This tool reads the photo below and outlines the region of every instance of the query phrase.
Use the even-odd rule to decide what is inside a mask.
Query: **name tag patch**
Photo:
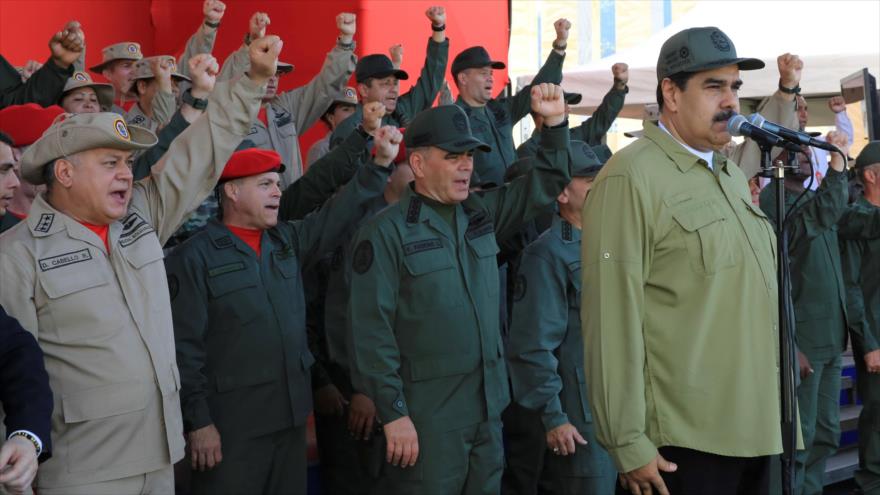
[[[435,238],[433,239],[429,239],[411,242],[403,245],[404,252],[407,256],[421,252],[437,249],[442,249],[443,245],[440,239]]]
[[[82,262],[89,261],[93,259],[88,248],[38,260],[41,271],[45,272],[49,270]]]
[[[127,247],[146,235],[154,231],[147,221],[135,213],[132,213],[123,220],[123,230],[120,236],[119,243],[122,247]]]
[[[208,277],[214,277],[233,272],[240,271],[245,269],[244,263],[238,262],[234,263],[223,265],[213,268],[208,271]]]

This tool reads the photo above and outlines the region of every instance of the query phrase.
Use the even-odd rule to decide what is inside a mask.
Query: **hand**
[[[625,63],[616,63],[611,68],[614,80],[615,88],[619,90],[624,90],[627,84],[629,75],[628,72],[628,65]]]
[[[558,45],[562,45],[566,44],[569,36],[569,32],[571,27],[571,22],[564,18],[561,18],[554,22],[554,27],[557,36],[556,39]]]
[[[869,373],[880,373],[880,349],[878,349],[873,351],[869,352],[864,355],[865,364]],[[2,465],[1,461],[0,465]]]
[[[399,69],[402,63],[403,55],[403,44],[395,44],[390,47],[389,50],[390,57],[394,68]]]
[[[315,411],[320,414],[325,415],[329,415],[342,416],[347,402],[336,386],[329,384],[317,390],[315,394]]]
[[[351,398],[348,421],[348,428],[351,434],[357,439],[369,440],[372,432],[376,413],[375,405],[371,399],[364,394],[354,393]]]
[[[403,139],[403,135],[397,127],[393,126],[383,126],[374,133],[374,147],[375,153],[374,162],[378,165],[385,167],[390,166],[399,151],[399,146]]]
[[[797,55],[793,55],[789,53],[785,53],[777,58],[777,62],[780,78],[780,84],[785,87],[790,88],[798,87],[801,77],[801,73],[804,65],[802,60]]]
[[[531,111],[544,117],[544,125],[550,127],[561,124],[564,121],[565,105],[562,88],[558,85],[546,83],[542,83],[537,85],[533,85],[531,91]]]
[[[267,27],[271,22],[268,14],[261,12],[255,12],[250,19],[249,24],[249,37],[252,42],[257,39],[265,37]]]
[[[192,86],[191,93],[194,98],[201,99],[205,99],[213,90],[220,68],[218,61],[210,54],[197,54],[189,59],[188,63],[190,76],[192,81]]]
[[[832,130],[826,136],[826,142],[833,145],[839,149],[844,155],[848,155],[849,151],[849,143],[848,136],[843,132]],[[837,152],[830,152],[830,166],[838,172],[843,172],[845,166],[844,159]]]
[[[419,452],[418,438],[416,430],[409,416],[403,416],[383,426],[387,444],[386,455],[386,462],[390,463],[395,466],[399,465],[403,468],[414,466],[417,460]]]
[[[830,110],[835,113],[846,112],[846,103],[842,96],[832,96],[828,101],[828,105]]]
[[[65,26],[63,30],[55,33],[49,42],[49,46],[53,62],[60,67],[67,68],[79,57],[85,45],[84,34],[78,21],[70,21]]]
[[[21,74],[23,82],[25,82],[30,78],[33,73],[42,68],[43,64],[37,61],[33,60],[28,60],[26,64],[22,68]]]
[[[381,118],[385,115],[386,111],[384,104],[380,102],[371,102],[363,105],[362,116],[362,126],[367,133],[372,135],[381,125]]]
[[[221,22],[225,12],[226,7],[225,3],[220,0],[205,0],[203,4],[203,10],[204,20],[213,24]]]
[[[191,466],[193,470],[204,471],[211,469],[222,461],[221,439],[216,427],[212,424],[190,432],[187,434],[190,451],[191,461]]]
[[[431,22],[433,26],[442,26],[446,24],[446,15],[445,8],[441,6],[432,6],[426,10],[425,14]]]
[[[658,454],[650,463],[632,471],[625,473],[619,475],[620,486],[629,491],[634,495],[648,495],[652,494],[655,487],[659,495],[669,495],[669,492],[659,472],[675,472],[677,469],[677,465],[666,460],[662,456]]]
[[[548,448],[552,450],[554,454],[565,456],[574,454],[576,448],[575,444],[586,445],[588,443],[574,426],[569,423],[566,423],[552,429],[546,433],[546,440]]]
[[[250,69],[247,76],[256,83],[264,84],[276,73],[278,58],[284,42],[277,36],[273,35],[269,35],[252,41],[249,47]]]
[[[447,81],[444,80],[440,90],[439,97],[438,101],[439,105],[449,105],[454,103],[454,102],[450,87]]]
[[[168,93],[172,92],[173,88],[171,80],[172,74],[172,69],[174,62],[172,58],[168,57],[158,57],[150,60],[150,66],[154,76],[159,86],[159,90]]]
[[[804,380],[814,372],[814,371],[809,360],[802,352],[798,350],[798,361],[801,379]]]
[[[343,12],[336,16],[336,24],[339,31],[341,40],[346,44],[350,44],[356,31],[356,14]]]
[[[0,450],[0,486],[12,495],[18,495],[24,493],[31,485],[37,472],[38,460],[34,444],[29,440],[21,436],[14,436],[5,442]]]

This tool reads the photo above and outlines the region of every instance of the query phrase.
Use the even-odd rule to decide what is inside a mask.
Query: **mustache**
[[[713,122],[721,122],[729,120],[737,113],[731,110],[727,111],[723,111],[718,113],[713,116]]]

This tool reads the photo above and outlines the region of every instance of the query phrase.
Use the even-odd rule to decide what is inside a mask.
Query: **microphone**
[[[748,117],[748,121],[755,126],[775,134],[786,140],[797,144],[820,148],[832,152],[836,152],[840,151],[836,147],[829,143],[812,137],[809,133],[793,130],[772,122],[768,121],[758,113],[754,113]]]
[[[761,128],[748,122],[744,116],[737,114],[728,120],[727,130],[733,136],[744,136],[765,144],[771,146],[781,147],[796,153],[802,151],[801,148],[787,141],[778,135]]]

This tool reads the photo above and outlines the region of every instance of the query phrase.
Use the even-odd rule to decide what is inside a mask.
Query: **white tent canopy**
[[[761,58],[767,65],[761,70],[740,72],[744,83],[739,97],[760,99],[773,93],[778,85],[777,55],[787,52],[799,55],[805,64],[800,85],[805,95],[822,95],[839,94],[840,79],[866,67],[876,78],[880,76],[880,2],[868,0],[825,2],[801,2],[779,1],[750,2],[713,0],[700,2],[689,12],[636,47],[583,66],[564,71],[563,86],[566,91],[582,93],[583,101],[572,112],[579,114],[591,114],[612,84],[611,65],[622,61],[629,65],[629,92],[621,117],[641,118],[645,103],[656,103],[656,62],[663,42],[678,31],[696,26],[717,26],[733,40],[739,57]],[[533,78],[533,74],[517,78],[518,88],[524,87]]]

